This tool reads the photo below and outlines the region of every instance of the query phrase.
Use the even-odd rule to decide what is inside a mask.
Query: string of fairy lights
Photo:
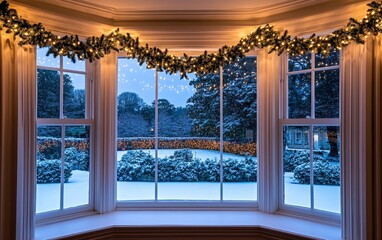
[[[364,18],[360,20],[350,18],[346,26],[335,31],[325,36],[312,35],[308,38],[292,37],[287,30],[282,32],[274,30],[274,27],[268,24],[261,26],[240,40],[236,45],[230,46],[225,45],[215,52],[210,53],[206,51],[199,56],[189,56],[185,53],[180,57],[169,54],[167,49],[163,50],[156,47],[151,47],[147,44],[142,45],[138,38],[133,38],[129,33],[123,34],[117,29],[106,35],[86,37],[86,40],[81,40],[78,35],[71,35],[59,36],[46,29],[42,23],[33,24],[18,15],[17,10],[9,8],[9,2],[3,0],[0,5],[0,19],[3,27],[7,33],[12,33],[20,39],[19,45],[35,45],[49,48],[47,55],[59,56],[66,56],[73,61],[86,59],[91,62],[101,58],[113,51],[125,51],[128,58],[134,58],[141,64],[146,63],[147,68],[155,68],[159,71],[164,71],[169,74],[180,73],[182,79],[189,73],[205,74],[210,73],[217,73],[220,66],[231,63],[237,58],[244,58],[245,54],[254,49],[269,48],[269,53],[276,52],[280,55],[285,52],[291,55],[302,55],[310,51],[326,56],[333,49],[340,49],[347,46],[351,41],[362,45],[369,34],[376,35],[382,32],[382,2],[373,2],[366,4],[369,8]]]

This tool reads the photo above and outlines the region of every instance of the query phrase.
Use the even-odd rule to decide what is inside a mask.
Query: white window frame
[[[279,137],[280,141],[279,148],[279,196],[279,211],[286,214],[298,216],[320,221],[328,221],[334,224],[339,225],[341,221],[341,213],[339,214],[316,209],[314,209],[313,172],[312,166],[313,162],[312,157],[310,157],[311,172],[310,195],[310,208],[290,205],[284,203],[284,183],[283,160],[283,126],[304,126],[309,127],[309,132],[308,136],[311,143],[309,148],[310,156],[313,156],[314,140],[313,128],[316,126],[338,126],[341,128],[341,92],[342,81],[341,74],[341,66],[342,50],[340,53],[340,60],[338,65],[325,67],[315,67],[315,53],[311,52],[311,68],[302,70],[289,72],[288,65],[288,57],[285,53],[282,57],[283,70],[280,90],[281,102],[280,107],[279,132]],[[333,70],[339,69],[339,108],[340,113],[338,118],[315,118],[315,73],[318,71]],[[295,119],[289,118],[288,109],[288,76],[302,74],[305,73],[311,73],[311,118],[297,118]],[[304,144],[303,135],[305,133],[302,133],[301,143]],[[344,184],[341,182],[341,190]],[[340,150],[342,156],[342,146]]]
[[[85,63],[85,71],[65,69],[63,63],[64,57],[59,55],[59,67],[36,66],[36,71],[37,69],[56,71],[60,73],[60,111],[59,118],[37,118],[37,114],[36,116],[36,126],[56,126],[61,128],[61,157],[65,158],[64,152],[65,148],[65,126],[90,126],[90,140],[89,163],[89,200],[88,204],[68,208],[64,208],[63,204],[64,200],[64,184],[61,180],[60,187],[60,209],[40,213],[36,213],[36,223],[37,225],[55,222],[65,220],[71,218],[75,215],[76,217],[88,215],[94,208],[94,163],[93,159],[94,133],[95,129],[93,108],[94,90],[93,82],[94,76],[90,71],[91,65],[87,60]],[[85,92],[86,96],[85,107],[85,118],[81,119],[66,118],[63,114],[64,81],[63,77],[65,73],[81,74],[85,76]],[[64,161],[62,159],[62,173],[63,169]],[[36,77],[36,87],[38,83],[38,81]],[[35,91],[38,91],[37,86]],[[38,97],[36,92],[36,99]],[[37,113],[37,106],[36,108],[36,113]]]
[[[226,210],[230,208],[244,210],[258,210],[258,200],[223,200],[223,168],[222,164],[223,158],[223,128],[220,128],[220,160],[219,158],[220,166],[220,200],[158,200],[158,182],[157,178],[158,166],[158,148],[156,147],[155,152],[155,200],[146,200],[142,201],[136,200],[125,200],[117,201],[117,210],[130,209],[163,209],[167,208],[172,209],[190,209],[194,210],[201,209],[213,209]],[[158,82],[158,71],[154,71],[155,73],[155,126],[155,147],[158,146]],[[220,84],[219,88],[220,98],[220,123],[223,123],[223,92],[224,88],[223,83],[223,67],[220,67],[219,71],[220,77]],[[257,58],[257,52],[252,52],[245,57],[249,58]],[[118,58],[125,58],[124,54],[120,54]],[[257,199],[259,199],[259,188],[257,188]],[[259,183],[259,176],[257,173],[257,183]],[[259,134],[257,134],[257,143],[259,138]],[[259,163],[259,156],[257,156],[257,160]],[[118,99],[116,95],[114,99]],[[257,171],[259,172],[259,167]],[[116,110],[117,106],[115,106]]]

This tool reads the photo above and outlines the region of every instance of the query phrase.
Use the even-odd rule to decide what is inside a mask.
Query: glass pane
[[[339,96],[339,69],[334,69],[336,70],[317,71],[315,75],[315,118],[339,118],[339,101],[340,103]]]
[[[67,57],[63,57],[63,69],[66,70],[72,70],[81,71],[85,72],[85,61],[81,61],[76,58],[76,63],[73,63],[72,60]]]
[[[86,94],[85,79],[85,75],[83,74],[64,73],[63,77],[64,79],[64,98],[63,113],[65,118],[85,118]]]
[[[60,75],[59,71],[37,69],[37,118],[60,118]]]
[[[341,201],[340,178],[341,174],[340,167],[340,130],[338,126],[322,126],[318,127],[314,127],[314,158],[313,167],[314,189],[314,208],[317,209],[336,213],[340,213],[341,209]]]
[[[37,47],[37,66],[48,67],[60,68],[60,57],[53,58],[53,54],[46,56],[47,52],[48,52],[48,48],[41,48]]]
[[[158,200],[220,200],[219,168],[218,163],[219,153],[216,148],[218,145],[216,140],[219,135],[218,118],[219,92],[218,75],[195,76],[193,73],[188,76],[190,80],[181,80],[179,75],[171,75],[159,72],[158,99],[158,125],[159,129],[158,172]],[[212,88],[208,90],[212,97],[205,96],[207,90],[210,86],[218,84],[216,88]],[[202,82],[206,84],[197,89],[196,86]],[[205,125],[199,124],[203,121]]]
[[[61,126],[37,126],[37,155],[36,163],[37,167],[36,180],[36,213],[40,213],[55,210],[59,210],[60,208],[61,190],[60,192],[62,158],[61,157]],[[67,176],[71,175],[66,170]]]
[[[89,170],[90,140],[90,126],[65,126],[65,148],[64,152],[65,158],[65,168],[70,169],[71,171],[71,177],[65,181],[64,186],[64,208],[69,208],[89,204]],[[65,173],[65,180],[66,178],[67,173]]]
[[[319,54],[315,55],[315,67],[317,68],[324,67],[335,66],[339,65],[340,57],[340,51],[333,49],[332,48],[329,55],[325,57],[321,54]]]
[[[238,59],[233,63],[224,67],[224,72],[223,79],[224,83],[223,98],[223,136],[224,140],[223,147],[223,200],[257,200],[257,166],[256,147],[257,125],[257,61],[256,57],[245,57],[247,58]]]
[[[283,145],[283,161],[284,183],[284,204],[310,208],[311,204],[310,191],[310,165],[309,148],[310,150],[309,141],[309,127],[305,126],[284,126]]]
[[[311,69],[311,53],[308,53],[304,55],[289,56],[288,59],[288,70],[289,72],[298,71],[302,70]]]
[[[155,194],[154,172],[155,160],[154,127],[155,113],[152,103],[155,99],[155,71],[146,69],[146,65],[139,66],[136,60],[130,60],[123,58],[118,58],[118,88],[117,111],[118,115],[117,122],[117,200],[155,200]]]
[[[311,73],[306,73],[302,74],[292,75],[288,76],[288,114],[289,118],[311,118]]]

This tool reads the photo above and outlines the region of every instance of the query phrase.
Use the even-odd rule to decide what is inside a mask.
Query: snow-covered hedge
[[[191,150],[183,149],[174,152],[172,156],[158,159],[158,181],[163,182],[220,182],[220,165],[218,159],[207,159],[202,161],[201,159],[193,159]],[[132,152],[127,152],[117,164],[117,177],[118,181],[154,181],[154,170],[155,162],[153,157],[148,153],[141,151],[130,151]],[[223,160],[224,182],[257,182],[257,163],[255,159],[247,155],[244,160],[230,159]]]
[[[220,150],[220,142],[213,138],[187,137],[182,138],[159,138],[158,141],[159,144],[158,149],[182,149],[186,148],[195,149],[216,150]],[[148,137],[144,138],[117,138],[117,147],[118,151],[130,150],[137,149],[154,149],[155,145],[155,139],[152,137]],[[241,155],[250,154],[248,155],[256,156],[256,143],[243,143],[223,142],[224,152]]]
[[[61,179],[61,167],[62,163],[61,160],[54,159],[56,160],[37,160],[37,183],[60,183]],[[64,163],[64,182],[68,182],[69,179],[72,175],[72,171],[71,167],[69,163]]]
[[[89,155],[87,151],[82,151],[72,147],[65,149],[65,162],[68,162],[73,170],[78,170],[89,171]]]
[[[321,185],[340,185],[340,167],[337,165],[333,165],[326,161],[319,161],[313,161],[313,178],[314,184]],[[299,165],[295,168],[294,173],[294,178],[301,184],[310,184],[310,162]]]
[[[285,152],[284,150],[284,155],[283,166],[284,172],[293,172],[297,166],[298,166],[305,163],[309,163],[310,161],[309,155],[309,151],[301,150],[286,150]],[[314,155],[314,161],[324,161],[324,159],[321,155],[315,154]]]

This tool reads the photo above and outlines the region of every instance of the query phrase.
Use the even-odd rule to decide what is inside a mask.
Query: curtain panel
[[[341,78],[341,89],[342,97],[341,110],[342,132],[341,143],[343,147],[341,166],[343,174],[341,181],[343,185],[342,200],[342,209],[343,217],[342,221],[343,239],[382,239],[381,228],[382,223],[381,219],[382,213],[381,206],[382,202],[381,193],[382,184],[381,183],[381,121],[381,110],[382,106],[381,101],[381,73],[382,65],[381,58],[382,44],[381,37],[370,37],[365,45],[355,44],[351,44],[343,50]]]
[[[34,231],[35,201],[35,183],[34,179],[35,171],[35,140],[36,134],[35,129],[36,69],[36,60],[35,47],[29,46],[20,47],[13,38],[13,36],[2,31],[0,37],[0,112],[1,116],[0,123],[0,223],[0,239],[33,239]]]
[[[0,123],[0,197],[0,239],[16,239],[16,220],[17,186],[17,137],[18,117],[17,113],[18,105],[17,93],[18,89],[18,84],[16,80],[15,57],[15,46],[12,35],[7,34],[3,31],[1,31],[0,36],[0,116],[1,114]]]

